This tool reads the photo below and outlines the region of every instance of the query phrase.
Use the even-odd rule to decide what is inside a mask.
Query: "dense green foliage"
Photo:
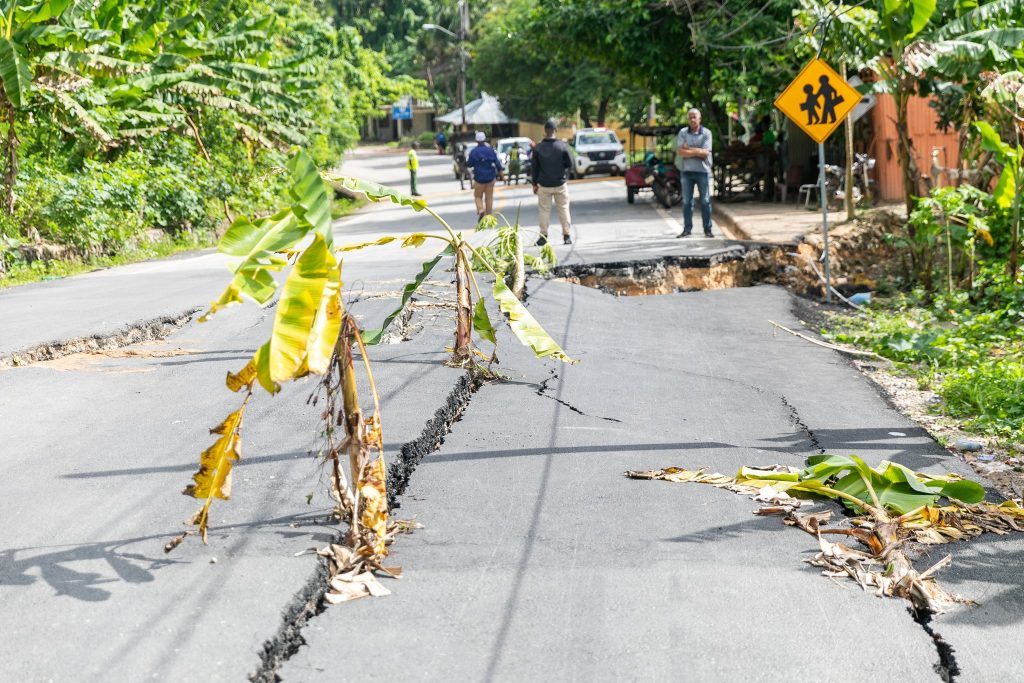
[[[190,243],[202,243],[236,213],[272,204],[281,183],[279,169],[290,146],[301,145],[320,166],[333,166],[357,140],[360,123],[380,105],[404,94],[423,94],[422,84],[409,76],[392,76],[385,56],[364,46],[356,29],[335,23],[318,0],[224,0],[217,2],[146,0],[46,0],[37,6],[18,0],[10,37],[13,53],[5,54],[0,44],[1,113],[0,137],[5,138],[7,209],[0,221],[0,274],[28,258],[33,245],[50,242],[67,247],[65,255],[90,259],[142,248],[162,234]]]
[[[836,320],[829,336],[839,341],[860,344],[894,361],[904,370],[916,376],[921,386],[932,388],[941,398],[946,412],[965,421],[966,426],[981,433],[1016,441],[1024,441],[1024,288],[1007,276],[1002,264],[985,266],[970,289],[939,294],[929,299],[923,291],[899,297],[863,316],[852,316]]]

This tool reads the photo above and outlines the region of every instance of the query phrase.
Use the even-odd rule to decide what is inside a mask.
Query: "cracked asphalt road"
[[[773,286],[624,299],[559,281],[530,281],[530,309],[581,363],[575,367],[536,361],[504,331],[499,352],[509,381],[475,392],[437,451],[426,456],[411,473],[398,515],[416,517],[426,528],[395,543],[394,558],[407,572],[390,597],[331,608],[302,626],[300,647],[267,676],[289,681],[355,680],[773,680],[939,680],[937,645],[901,604],[829,582],[801,562],[815,550],[813,538],[755,515],[748,499],[709,487],[626,480],[622,471],[678,465],[731,473],[742,464],[797,463],[818,449],[898,461],[916,469],[967,471],[918,428],[890,408],[863,377],[832,352],[772,332],[768,318],[796,327],[790,294]],[[0,671],[7,680],[243,680],[260,669],[264,643],[287,631],[281,617],[316,580],[316,560],[294,554],[327,541],[334,530],[321,523],[329,504],[320,493],[320,471],[307,453],[315,444],[315,418],[304,406],[312,384],[300,382],[273,399],[260,395],[250,408],[232,501],[215,505],[209,547],[191,539],[166,557],[161,548],[193,511],[195,501],[179,495],[213,426],[238,403],[223,387],[224,372],[239,368],[268,332],[269,312],[250,306],[230,309],[204,325],[189,323],[160,342],[138,345],[139,355],[80,355],[0,372],[0,519]],[[220,256],[208,253],[0,292],[0,356],[46,342],[88,336],[206,304],[227,281]],[[929,626],[952,646],[960,681],[1020,680],[1024,669],[1006,647],[1021,633],[1021,540],[1007,537],[939,548],[954,552],[954,566],[941,574],[948,587],[981,603],[937,618]],[[428,427],[438,409],[460,399],[453,390],[464,375],[440,364],[450,333],[445,318],[416,312],[413,339],[372,350],[383,400],[386,455],[395,464],[405,443],[441,438]],[[729,248],[724,239],[679,244],[671,224],[644,202],[627,206],[616,179],[597,179],[572,186],[576,244],[556,249],[565,261],[594,262]],[[397,299],[389,297],[429,254],[386,248],[347,258],[344,278],[363,318],[378,321]],[[429,218],[390,207],[371,207],[337,225],[342,241],[430,228]],[[473,218],[468,193],[452,191],[447,158],[422,155],[421,185],[438,211],[464,225]],[[402,155],[355,156],[347,166],[380,182],[404,186]],[[532,193],[515,187],[498,191],[501,210],[524,205],[524,223],[532,224]],[[438,288],[450,277],[437,271]]]

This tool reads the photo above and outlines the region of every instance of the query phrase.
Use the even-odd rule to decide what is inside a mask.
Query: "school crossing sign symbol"
[[[823,143],[844,120],[861,98],[860,94],[826,63],[818,58],[810,61],[775,101],[775,106],[795,123],[817,143]]]

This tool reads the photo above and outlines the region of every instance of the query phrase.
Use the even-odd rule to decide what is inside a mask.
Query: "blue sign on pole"
[[[412,115],[411,104],[407,102],[397,102],[392,105],[392,120],[412,120]]]

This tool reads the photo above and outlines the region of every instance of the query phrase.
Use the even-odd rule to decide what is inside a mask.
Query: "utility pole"
[[[466,54],[464,45],[469,31],[469,15],[468,0],[460,0],[459,5],[459,29],[458,40],[460,65],[458,91],[459,101],[461,112],[461,125],[460,132],[465,132],[466,128],[466,114],[465,110],[466,98],[465,90],[466,86]]]
[[[459,0],[458,7],[459,30],[457,34],[447,28],[431,23],[426,23],[421,26],[425,30],[437,30],[458,41],[459,59],[458,100],[461,113],[461,121],[460,132],[466,132],[466,98],[465,94],[466,84],[466,55],[465,45],[469,32],[469,13],[468,0]]]

